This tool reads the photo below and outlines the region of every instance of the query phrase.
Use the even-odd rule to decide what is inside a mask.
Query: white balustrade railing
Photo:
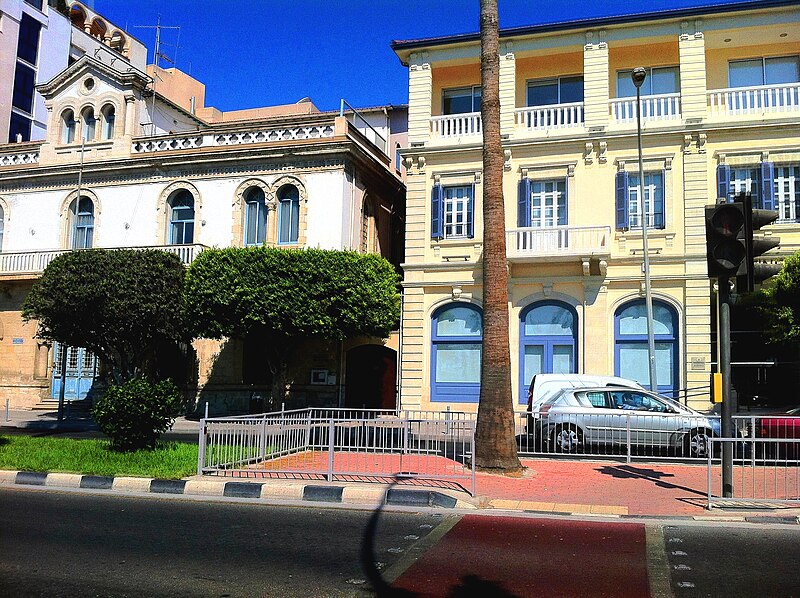
[[[332,121],[324,123],[314,124],[306,126],[263,128],[239,131],[219,133],[209,133],[188,135],[184,134],[165,136],[158,136],[137,139],[132,142],[132,153],[137,154],[192,149],[203,147],[213,147],[243,145],[259,143],[329,138],[334,136],[335,126]]]
[[[58,256],[73,250],[63,249],[53,250],[17,252],[0,252],[0,274],[27,274],[32,273],[37,274],[43,272],[50,263]],[[175,245],[105,248],[110,250],[117,249],[126,249],[145,250],[150,249],[163,251],[177,255],[181,262],[185,265],[190,264],[206,247],[202,245],[195,244],[193,245]]]
[[[582,127],[584,122],[584,105],[582,101],[576,103],[558,104],[543,106],[537,106],[515,109],[515,119],[517,127],[530,130],[540,130],[577,127]]]
[[[641,96],[641,102],[642,120],[664,120],[679,119],[681,115],[680,93],[675,93],[668,94]],[[611,117],[615,122],[630,123],[636,123],[636,97],[627,97],[625,98],[616,98],[609,101]]]
[[[431,117],[431,129],[433,136],[438,137],[447,138],[482,134],[482,123],[480,111],[471,113],[465,113]]]
[[[0,155],[0,167],[5,166],[10,166],[30,164],[37,164],[39,161],[39,149],[34,150],[27,150],[22,152]]]
[[[545,228],[530,227],[507,230],[507,251],[510,256],[574,254],[589,253],[608,253],[610,249],[610,241],[611,231],[610,226],[586,227],[557,226]]]
[[[800,83],[721,89],[709,91],[708,95],[709,111],[712,116],[733,115],[740,115],[787,112],[800,110]]]

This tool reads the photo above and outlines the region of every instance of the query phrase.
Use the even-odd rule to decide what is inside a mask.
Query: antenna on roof
[[[175,62],[165,54],[161,52],[161,33],[162,29],[178,30],[178,35],[180,35],[180,27],[174,26],[162,26],[160,23],[160,13],[157,18],[157,24],[154,26],[136,26],[133,28],[147,28],[156,30],[156,35],[154,53],[154,59],[153,63],[155,67],[153,81],[153,93],[151,103],[151,134],[155,135],[155,107],[156,85],[158,78],[157,69],[161,68],[159,63],[161,58],[174,66]]]

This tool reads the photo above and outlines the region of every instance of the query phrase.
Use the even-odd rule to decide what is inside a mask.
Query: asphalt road
[[[449,515],[427,512],[376,512],[308,506],[286,507],[244,502],[207,501],[11,488],[0,488],[0,596],[212,596],[327,597],[376,595],[383,597],[511,598],[533,596],[677,597],[800,596],[800,579],[795,570],[800,558],[800,525],[674,524],[556,519],[517,516]]]

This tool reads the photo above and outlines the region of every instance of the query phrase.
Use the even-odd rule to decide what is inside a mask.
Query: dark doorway
[[[396,351],[381,345],[363,345],[347,351],[346,362],[345,405],[349,408],[376,409],[396,409]]]

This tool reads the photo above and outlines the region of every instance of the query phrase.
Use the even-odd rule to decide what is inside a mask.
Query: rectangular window
[[[536,181],[531,181],[531,220],[529,226],[537,228],[548,228],[567,224],[566,187],[566,181],[562,180]]]
[[[466,344],[448,343],[436,346],[435,383],[464,383],[476,384],[480,383],[482,345],[473,343]]]
[[[17,57],[33,65],[37,65],[37,61],[41,24],[27,14],[23,13],[20,23],[17,51]]]
[[[758,198],[760,197],[760,169],[757,167],[753,168],[731,168],[730,190],[734,198],[740,194],[751,194],[755,203],[753,207],[757,207]]]
[[[527,106],[540,106],[556,104],[577,103],[583,101],[583,76],[571,76],[552,79],[527,82]]]
[[[644,200],[645,216],[648,228],[664,228],[664,178],[662,172],[645,173]],[[628,222],[631,229],[641,227],[641,211],[640,202],[641,192],[638,174],[630,174],[628,190]]]
[[[21,63],[17,63],[15,71],[15,76],[13,89],[12,104],[14,107],[27,113],[31,114],[33,110],[33,105],[35,78],[35,73],[33,69],[28,66]]]
[[[13,112],[11,113],[8,143],[16,143],[18,135],[20,141],[25,142],[30,141],[31,127],[31,119]]]
[[[669,94],[680,92],[680,80],[679,67],[675,66],[669,67],[654,67],[646,69],[647,75],[641,89],[641,96]],[[636,97],[636,88],[631,78],[632,70],[617,71],[617,97]]]
[[[36,8],[41,11],[43,7],[43,0],[25,0],[26,3]]]
[[[444,238],[468,238],[472,236],[472,220],[473,206],[472,185],[465,185],[459,186],[444,187],[443,199],[444,203],[443,209],[444,213]]]
[[[729,62],[729,87],[752,87],[766,85],[775,85],[800,82],[800,59],[796,56],[761,58]]]
[[[445,115],[478,112],[481,110],[481,86],[472,86],[463,88],[443,90],[443,102],[442,113]]]
[[[776,166],[774,179],[775,191],[775,207],[779,214],[779,220],[786,221],[797,221],[800,216],[800,209],[797,208],[800,204],[800,165],[789,165],[785,166]]]

